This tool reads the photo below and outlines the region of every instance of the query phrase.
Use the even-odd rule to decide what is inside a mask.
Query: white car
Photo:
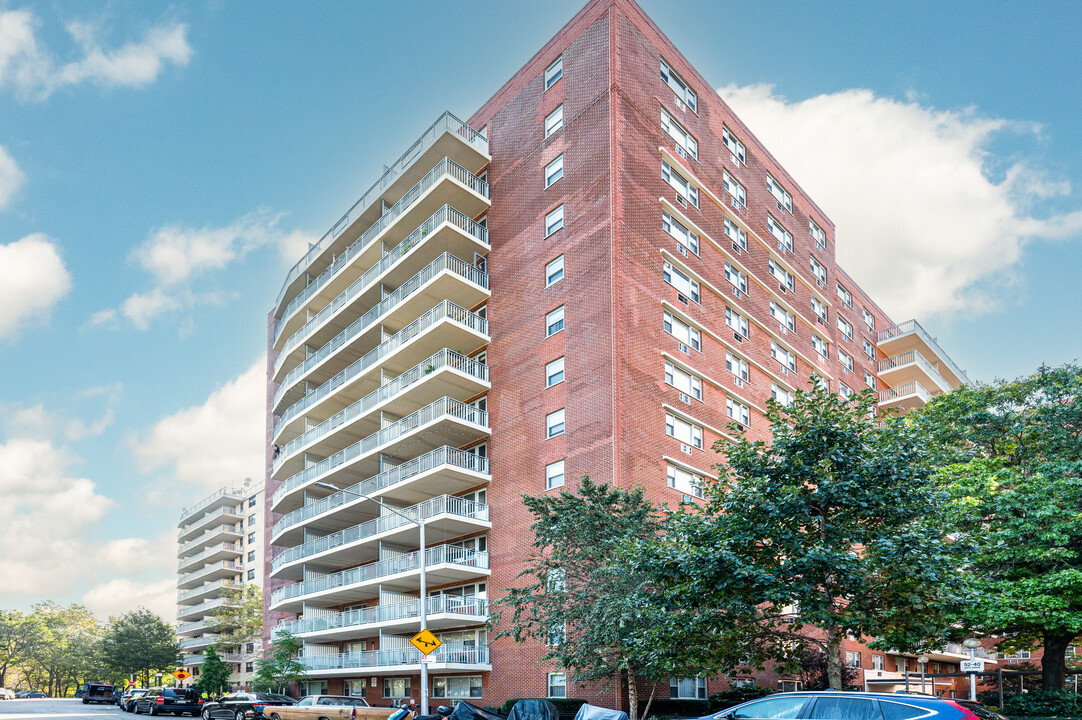
[[[15,691],[3,688],[0,688],[0,700],[11,700],[15,699]]]

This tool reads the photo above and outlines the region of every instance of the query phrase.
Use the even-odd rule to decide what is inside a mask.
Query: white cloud
[[[725,86],[718,92],[837,225],[837,260],[896,320],[987,311],[995,302],[980,289],[992,278],[1011,282],[1011,273],[1029,240],[1066,238],[1082,231],[1082,212],[1044,219],[1029,214],[1038,200],[1069,194],[1069,184],[1053,180],[1019,162],[1008,168],[997,181],[988,171],[993,137],[1004,132],[1039,133],[1039,127],[979,115],[974,111],[941,111],[909,101],[878,97],[870,91],[854,89],[792,102],[775,94],[771,85]]]
[[[0,244],[0,338],[11,337],[27,320],[47,318],[50,308],[69,292],[71,285],[71,278],[64,264],[57,246],[43,234],[34,234],[5,245]]]
[[[138,582],[125,578],[116,578],[91,588],[82,598],[81,602],[91,609],[100,618],[118,616],[135,609],[143,607],[157,614],[170,623],[174,621],[176,614],[176,578],[168,578],[155,582]],[[174,555],[169,562],[175,563],[175,545]]]
[[[203,404],[181,410],[158,421],[145,437],[132,437],[130,444],[141,472],[149,472],[165,466],[171,474],[172,480],[197,491],[216,489],[224,485],[234,485],[247,477],[258,478],[263,474],[266,447],[265,430],[266,416],[266,360],[260,359],[241,375],[212,392]]]
[[[142,40],[125,44],[115,49],[105,49],[99,44],[96,31],[88,24],[76,22],[68,23],[67,29],[82,55],[76,59],[59,65],[54,53],[39,44],[36,35],[39,20],[30,10],[0,11],[0,88],[11,86],[21,100],[44,100],[58,89],[88,83],[104,86],[141,87],[154,82],[168,64],[184,67],[190,61],[192,50],[187,41],[187,26],[179,22],[151,28]]]
[[[155,288],[147,293],[135,293],[125,300],[120,309],[121,314],[132,322],[135,327],[141,330],[146,330],[154,319],[163,313],[181,307],[179,300],[167,294],[159,288]],[[100,311],[93,316],[107,320],[112,319],[105,313],[108,311]]]
[[[14,160],[3,146],[0,146],[0,209],[5,208],[10,199],[20,187],[24,179],[24,175]],[[2,43],[2,37],[0,37],[0,43]]]

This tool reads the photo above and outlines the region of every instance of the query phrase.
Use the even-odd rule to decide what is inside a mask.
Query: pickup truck
[[[398,708],[373,708],[363,698],[347,696],[313,695],[302,698],[298,703],[288,706],[269,706],[264,708],[263,715],[269,720],[400,720],[408,713]]]

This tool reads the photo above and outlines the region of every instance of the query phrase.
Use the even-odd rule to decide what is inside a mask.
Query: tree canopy
[[[102,654],[108,664],[126,674],[141,673],[145,687],[150,687],[150,676],[157,671],[171,671],[178,663],[180,650],[174,627],[144,607],[110,619],[103,636],[101,648]]]
[[[219,693],[231,686],[229,681],[231,673],[228,665],[224,663],[214,646],[210,646],[203,652],[203,662],[199,677],[194,686],[202,692],[210,694]]]
[[[288,683],[298,683],[306,679],[307,674],[305,665],[296,658],[304,643],[290,633],[282,631],[274,633],[269,656],[256,662],[256,674],[252,680],[253,688],[258,691],[284,692]]]

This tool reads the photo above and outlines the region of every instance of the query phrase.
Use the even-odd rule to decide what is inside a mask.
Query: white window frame
[[[863,349],[864,353],[869,360],[874,361],[875,359],[875,349],[871,342],[864,338],[863,343]]]
[[[410,677],[384,677],[382,684],[382,697],[385,699],[391,699],[408,698],[411,696],[410,681]],[[402,684],[404,694],[394,694],[394,684],[399,680]]]
[[[706,699],[706,678],[701,676],[694,678],[670,678],[670,699]],[[684,690],[685,684],[689,684],[694,681],[694,686],[693,695],[687,695],[681,694]]]
[[[839,314],[837,317],[837,324],[839,332],[846,338],[849,340],[853,340],[854,336],[854,329],[852,324]]]
[[[683,154],[692,158],[698,160],[698,144],[696,138],[688,132],[685,128],[663,109],[661,111],[661,129],[675,142],[677,147],[683,150]]]
[[[552,698],[567,698],[567,693],[566,674],[561,672],[553,672],[547,674],[547,697]]]
[[[853,358],[845,351],[839,348],[837,351],[839,364],[842,366],[844,372],[853,372],[854,368]]]
[[[671,463],[667,463],[667,483],[668,487],[675,489],[686,495],[698,498],[704,498],[703,486],[703,477]]]
[[[848,398],[852,396],[855,392],[849,386],[844,383],[839,381],[839,391],[844,397]]]
[[[852,308],[852,293],[839,282],[836,282],[836,289],[837,295],[847,307]]]
[[[877,380],[875,376],[869,371],[865,369],[865,384],[870,388],[877,391]]]
[[[738,139],[727,126],[723,126],[723,143],[729,149],[732,156],[741,164],[746,164],[746,148],[742,142]]]
[[[561,104],[546,116],[544,127],[544,137],[548,138],[563,128],[563,105]]]
[[[565,306],[561,306],[546,314],[545,324],[546,332],[545,338],[550,337],[564,330],[565,326]]]
[[[544,82],[546,91],[562,78],[562,54],[546,68],[544,76]]]
[[[748,362],[730,352],[726,351],[726,369],[736,377],[743,381],[748,382],[750,377]]]
[[[701,302],[700,284],[682,271],[674,266],[669,261],[664,261],[663,266],[663,279],[678,291],[697,303]]]
[[[696,399],[702,401],[703,397],[702,386],[702,380],[694,374],[690,373],[670,362],[666,360],[665,365],[665,379],[666,383],[688,396]]]
[[[701,335],[699,330],[684,322],[668,311],[664,311],[663,316],[664,331],[671,335],[683,344],[697,351],[701,351]]]
[[[566,433],[566,417],[565,408],[560,409],[549,413],[545,416],[546,438],[549,439],[562,435]]]
[[[783,406],[789,406],[795,398],[795,394],[783,388],[776,383],[771,382],[771,398]]]
[[[853,651],[845,651],[845,666],[855,668],[861,668],[862,666],[861,653]]]
[[[780,326],[791,332],[795,332],[796,328],[795,320],[795,316],[787,310],[779,303],[772,299],[769,306],[771,316],[778,321]]]
[[[791,214],[793,210],[793,204],[791,194],[781,186],[781,184],[768,173],[766,177],[766,182],[767,188],[781,206]]]
[[[698,188],[694,185],[675,169],[666,161],[662,160],[662,177],[676,192],[694,207],[699,208],[699,201]]]
[[[662,221],[663,229],[680,245],[694,254],[699,255],[699,236],[686,227],[665,210],[662,210]]]
[[[771,341],[771,357],[779,362],[781,366],[792,372],[796,371],[796,355],[781,347],[776,341]]]
[[[564,486],[566,481],[565,470],[565,458],[545,465],[546,481],[546,490],[550,490]]]
[[[812,340],[813,348],[820,357],[826,361],[829,357],[829,353],[828,344],[825,339],[813,333]]]
[[[773,215],[768,213],[768,229],[778,242],[778,249],[784,251],[793,252],[793,236],[782,224],[773,217]]]
[[[825,231],[813,220],[809,218],[809,231],[815,242],[816,248],[822,251],[826,249],[826,238]]]
[[[828,312],[825,304],[817,298],[813,296],[811,299],[811,304],[814,315],[821,320],[823,325],[827,325],[828,321]]]
[[[703,449],[703,428],[697,425],[671,413],[666,413],[666,434],[676,439],[685,444],[699,449]]]
[[[564,218],[564,205],[563,203],[546,214],[545,221],[545,237],[547,238],[551,236],[555,233],[563,229],[565,225]]]
[[[780,263],[772,258],[769,258],[768,263],[769,270],[772,276],[782,284],[790,291],[795,292],[795,280],[794,276],[782,267]]]
[[[546,364],[545,369],[545,387],[550,388],[565,381],[565,357],[560,357]]]
[[[810,269],[817,282],[820,286],[825,287],[827,282],[827,270],[825,265],[821,263],[814,257],[810,257]]]
[[[463,676],[453,675],[451,676],[438,676],[433,678],[432,689],[432,697],[442,699],[477,699],[482,697],[482,676]],[[448,685],[450,681],[467,681],[467,689],[466,694],[453,694],[447,691]],[[444,691],[441,695],[440,691],[441,683]],[[474,695],[475,683],[477,692]]]
[[[750,426],[750,408],[731,397],[727,397],[726,402],[726,410],[728,417],[746,427]]]
[[[732,242],[746,252],[748,248],[747,243],[747,236],[746,231],[727,216],[724,220],[724,226],[725,234],[729,237]]]
[[[675,94],[677,99],[688,107],[697,114],[697,95],[690,87],[671,67],[663,58],[660,62],[660,72],[662,81],[672,89]]]
[[[723,171],[723,188],[741,205],[747,208],[747,199],[746,190],[743,185],[734,179],[727,171]]]
[[[726,305],[726,325],[735,332],[746,338],[749,337],[749,324],[747,318],[737,311]]]
[[[565,271],[564,262],[564,255],[561,254],[549,262],[546,266],[546,283],[545,287],[549,287],[563,280]]]
[[[730,263],[726,261],[724,268],[724,277],[732,286],[745,295],[748,295],[748,277],[738,270]]]
[[[875,332],[875,319],[873,314],[866,308],[862,308],[862,315],[863,321],[865,325],[870,332]]]
[[[563,170],[564,156],[561,154],[546,166],[544,185],[545,189],[549,188],[563,177]]]

